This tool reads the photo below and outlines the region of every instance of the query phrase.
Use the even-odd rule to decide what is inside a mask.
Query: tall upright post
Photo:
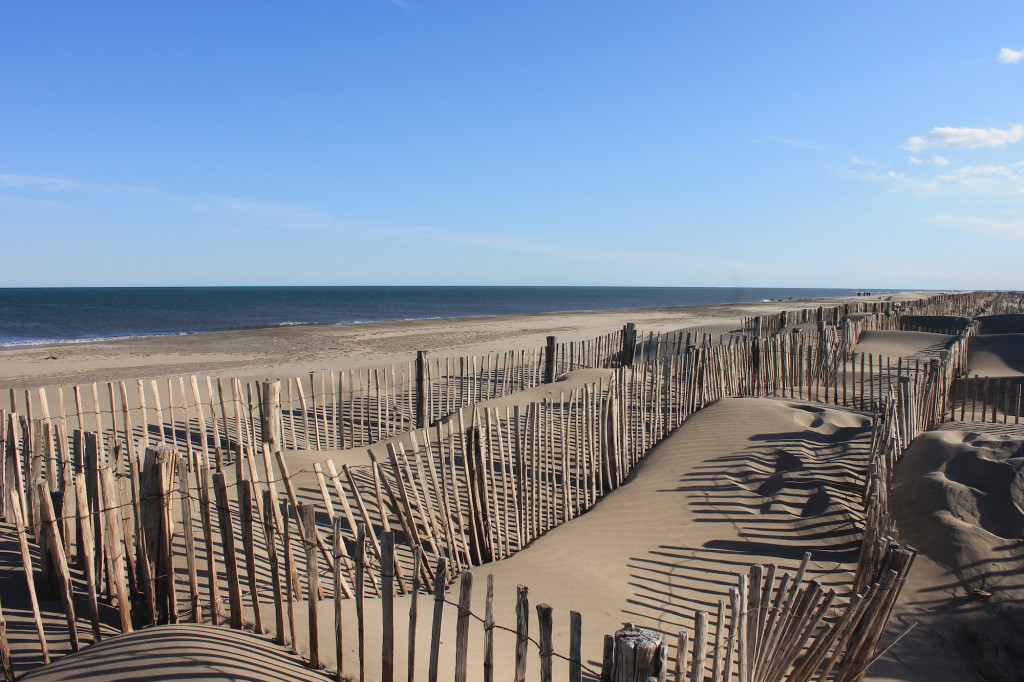
[[[262,386],[261,430],[264,443],[268,444],[272,453],[282,450],[281,425],[281,385],[279,380],[264,380]]]
[[[632,366],[635,358],[636,338],[637,333],[635,323],[628,323],[623,326],[622,343],[620,366]]]
[[[415,382],[416,398],[416,428],[421,429],[426,427],[428,422],[427,369],[427,350],[418,350],[416,360],[416,378]]]
[[[549,384],[554,382],[555,377],[556,343],[556,337],[552,335],[547,337],[544,359],[544,383]]]
[[[139,559],[149,561],[151,573],[155,578],[156,617],[159,624],[173,623],[177,621],[177,615],[172,550],[173,522],[171,518],[170,496],[173,485],[176,450],[172,445],[151,445],[146,448],[140,485],[143,495],[140,504],[142,516],[142,529],[146,537],[147,556]]]

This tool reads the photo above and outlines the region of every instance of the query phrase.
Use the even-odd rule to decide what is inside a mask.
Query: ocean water
[[[171,287],[149,288],[0,288],[0,347],[60,343],[115,338],[198,333],[297,324],[361,322],[568,311],[679,306],[854,295],[855,290],[782,288],[602,287]]]

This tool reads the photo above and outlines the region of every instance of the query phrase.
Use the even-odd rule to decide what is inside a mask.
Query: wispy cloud
[[[212,197],[197,204],[197,208],[203,211],[222,215],[233,214],[243,214],[255,217],[291,220],[331,220],[330,215],[316,208],[300,205],[250,201],[229,197]]]
[[[951,162],[946,158],[939,155],[934,155],[927,161],[931,164],[938,166],[947,166]],[[921,166],[924,162],[921,158],[913,156],[908,156],[908,164],[915,166]]]
[[[783,138],[772,136],[770,136],[763,139],[756,139],[752,141],[756,144],[759,144],[765,141],[771,142],[784,145],[793,146],[819,151],[822,151],[822,147],[817,145],[799,140],[787,138]]]
[[[720,258],[696,257],[683,256],[675,253],[658,251],[635,251],[615,249],[599,249],[579,247],[570,247],[514,237],[492,236],[484,236],[480,237],[456,234],[434,232],[429,234],[434,239],[500,251],[525,252],[576,260],[587,260],[654,267],[685,268],[712,267],[724,270],[749,267],[751,264]]]
[[[1015,239],[1024,239],[1024,221],[1016,220],[1008,220],[969,216],[942,215],[926,218],[928,222],[945,225],[973,232],[988,234],[994,236]]]
[[[1008,64],[1014,64],[1020,62],[1024,57],[1024,50],[1015,50],[1008,48],[1002,48],[997,58],[1001,63]]]
[[[72,179],[44,176],[32,176],[12,174],[0,174],[0,185],[14,188],[49,191],[81,190],[98,192],[123,191],[137,193],[151,193],[155,191],[151,188],[127,185],[95,183]]]
[[[991,128],[984,129],[974,128],[934,127],[931,131],[924,135],[909,138],[903,148],[915,153],[934,148],[949,149],[970,149],[999,146],[1016,142],[1024,138],[1024,125],[1016,124],[1007,129]]]
[[[0,185],[19,188],[32,188],[41,189],[49,191],[55,191],[67,189],[79,186],[76,181],[61,178],[29,176],[8,174],[0,174]]]
[[[1024,161],[1008,165],[967,166],[947,171],[934,178],[946,188],[953,188],[973,194],[991,197],[1015,197],[1024,196]]]
[[[848,177],[882,183],[891,191],[908,191],[923,196],[942,194],[954,194],[990,198],[1013,198],[1024,197],[1024,161],[1001,166],[997,164],[948,168],[948,162],[942,157],[934,157],[926,163],[944,168],[939,174],[929,176],[922,160],[911,156],[911,170],[904,172],[874,167],[850,167],[843,169],[842,174]]]
[[[341,219],[324,210],[311,206],[253,201],[228,197],[211,197],[195,205],[197,210],[231,219],[237,229],[243,231],[357,231],[377,237],[409,243],[444,243],[507,252],[531,253],[568,259],[673,268],[712,267],[722,269],[750,268],[752,264],[717,258],[692,257],[658,251],[636,251],[571,247],[511,236],[467,234],[440,230],[431,227],[396,225],[377,222]]]

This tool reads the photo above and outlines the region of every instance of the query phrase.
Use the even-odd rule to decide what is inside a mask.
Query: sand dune
[[[777,564],[781,569],[795,569],[805,551],[814,552],[809,574],[842,591],[848,588],[861,537],[860,487],[870,438],[869,419],[862,413],[784,400],[737,398],[721,400],[691,417],[681,428],[652,450],[624,486],[607,495],[589,512],[552,530],[513,557],[474,569],[473,611],[482,614],[488,573],[494,574],[497,624],[514,627],[516,584],[528,585],[532,604],[547,602],[555,613],[555,651],[568,652],[568,611],[583,612],[583,658],[591,670],[600,668],[602,637],[629,621],[658,629],[673,638],[684,625],[691,628],[695,610],[709,610],[713,626],[719,599],[727,599],[737,573],[746,572],[750,564]],[[498,629],[495,634],[496,670],[511,669],[514,636]],[[397,600],[396,660],[405,661],[407,597]],[[367,604],[367,632],[374,639],[380,631],[380,604],[375,600]],[[380,658],[377,642],[370,640],[367,679],[377,679]],[[471,626],[471,661],[481,661],[482,627]],[[321,603],[320,633],[334,632],[330,602]],[[349,636],[344,670],[354,676],[358,671],[353,637]],[[428,615],[421,615],[417,647],[428,648]],[[444,642],[454,641],[454,609],[446,611]],[[454,655],[450,644],[442,648],[442,669],[451,670]],[[356,625],[353,609],[346,609],[345,633],[354,633]],[[320,643],[326,666],[333,666],[333,645]],[[296,605],[300,633],[305,630],[306,604]],[[538,674],[536,656],[530,656],[530,680]],[[430,609],[430,598],[420,597],[421,614]],[[457,600],[458,583],[449,590],[448,600]],[[565,676],[565,665],[556,665],[556,678]],[[531,619],[531,634],[536,637],[535,612]],[[308,652],[308,642],[300,642],[300,653]]]
[[[968,374],[990,377],[1024,377],[1024,333],[970,337],[968,349]]]
[[[48,665],[38,668],[18,678],[24,680],[129,680],[143,678],[153,680],[185,679],[226,680],[276,679],[322,681],[324,677],[304,666],[298,658],[265,638],[241,631],[206,625],[176,625],[143,630],[103,641],[78,653],[66,656]]]
[[[971,324],[971,320],[965,317],[933,315],[906,315],[901,318],[901,325],[904,330],[912,330],[921,328],[934,330],[938,332],[961,332]]]
[[[925,332],[895,331],[864,331],[854,348],[855,353],[868,353],[895,358],[899,357],[936,355],[950,345],[955,338],[954,336]]]
[[[1024,315],[1018,314],[1003,314],[1001,315],[987,315],[976,318],[980,323],[979,333],[982,335],[1001,334],[1020,334],[1024,333]]]
[[[1024,675],[1024,607],[1024,466],[1024,427],[973,423],[967,430],[961,422],[922,435],[911,444],[895,473],[894,510],[903,540],[922,551],[896,609],[897,622],[920,621],[919,627],[872,671],[877,677],[911,680],[958,679],[1021,679]]]

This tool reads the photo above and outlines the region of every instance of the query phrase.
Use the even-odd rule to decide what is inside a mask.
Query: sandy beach
[[[515,640],[516,602],[516,585],[528,585],[531,605],[546,603],[555,615],[552,644],[557,653],[570,649],[569,612],[583,614],[582,662],[587,680],[602,666],[602,638],[630,621],[670,635],[693,627],[696,612],[726,613],[736,577],[752,565],[776,566],[780,573],[796,571],[805,552],[811,552],[806,575],[845,602],[856,570],[865,515],[861,490],[873,443],[873,412],[784,395],[780,397],[726,397],[710,402],[649,451],[623,484],[603,495],[589,511],[557,525],[510,556],[476,567],[471,596],[473,613],[483,613],[488,573],[494,577],[494,670],[512,670]],[[1020,510],[1019,428],[958,422],[915,440],[894,480],[902,502],[894,510],[902,541],[921,551],[881,644],[888,647],[913,621],[919,625],[874,664],[869,680],[1011,679],[1021,660],[1012,633],[1021,619],[1019,528],[1005,514]],[[0,388],[23,388],[201,373],[256,379],[408,362],[418,349],[451,356],[541,346],[550,334],[562,341],[581,341],[635,323],[643,333],[689,328],[734,331],[743,317],[851,301],[774,302],[678,309],[657,309],[282,328],[0,350]],[[305,675],[311,647],[308,597],[294,601],[295,655],[267,641],[277,633],[267,615],[274,609],[267,590],[260,598],[266,635],[204,634],[200,625],[117,638],[115,608],[103,605],[105,643],[60,660],[68,651],[60,601],[42,603],[54,664],[41,667],[30,616],[18,590],[20,560],[9,533],[3,541],[3,605],[17,670],[35,669],[27,679],[127,679],[125,661],[145,650],[156,652],[165,666],[187,658],[179,674],[189,678],[263,677],[252,666],[276,667],[267,677]],[[925,364],[947,351],[958,337],[935,332],[879,330],[863,332],[853,352],[887,361]],[[288,468],[300,502],[322,507],[329,496],[320,473],[328,461],[368,477],[366,448],[346,450],[298,450],[287,453]],[[615,375],[609,368],[570,371],[557,382],[480,402],[475,409],[504,414],[544,401],[559,402]],[[1017,378],[1020,348],[1013,334],[979,338],[970,371]],[[394,660],[404,663],[410,640],[420,653],[431,649],[430,595],[420,595],[421,623],[412,637],[404,614],[396,622]],[[319,665],[331,671],[337,665],[333,646],[324,643],[334,628],[334,599],[319,600]],[[345,677],[359,680],[355,633],[360,622],[354,609],[343,608]],[[442,624],[439,668],[446,679],[458,666],[453,646],[457,623],[452,609]],[[992,478],[986,461],[1011,463],[1009,474],[990,486],[993,495],[969,506],[960,498]],[[368,599],[362,623],[371,640],[378,637],[384,622],[381,599]],[[377,458],[386,462],[388,444],[415,452],[417,445],[406,432],[373,445]],[[478,662],[483,655],[485,631],[474,624],[468,635],[469,659]],[[373,641],[364,680],[383,679],[379,643]],[[975,463],[964,461],[983,442],[992,450]],[[394,608],[399,615],[410,612],[410,596],[399,595]],[[526,679],[539,679],[541,663],[531,655]],[[187,655],[191,642],[204,642],[206,653]],[[928,490],[913,487],[928,475],[937,482]],[[242,464],[224,469],[233,486]],[[564,663],[558,660],[554,679],[567,679]],[[447,600],[458,600],[458,581],[449,586]],[[723,621],[715,620],[715,637],[723,637]],[[407,553],[401,560],[406,576],[412,570]],[[255,614],[249,605],[244,618],[251,625]],[[284,477],[279,466],[266,475]]]
[[[260,378],[299,375],[313,370],[366,368],[408,362],[420,349],[441,357],[485,354],[492,351],[540,348],[550,334],[562,341],[582,340],[611,332],[632,321],[643,332],[658,332],[683,328],[724,325],[733,330],[743,317],[811,306],[826,306],[845,301],[912,300],[917,293],[856,298],[818,299],[698,306],[399,321],[328,325],[302,325],[199,334],[0,349],[0,384],[4,389],[197,374],[229,375],[241,378]]]

